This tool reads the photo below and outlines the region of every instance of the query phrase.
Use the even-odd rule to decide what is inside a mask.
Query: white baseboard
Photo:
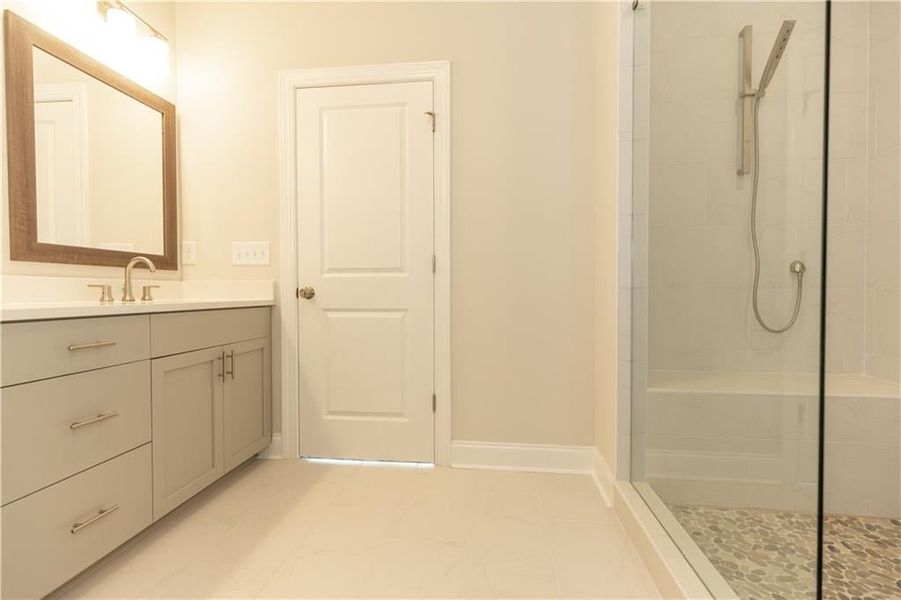
[[[258,459],[264,459],[268,460],[271,459],[275,460],[284,458],[282,450],[282,439],[280,433],[273,433],[270,445],[258,454]]]
[[[602,498],[608,508],[613,507],[614,484],[615,480],[611,469],[599,451],[595,450],[593,457],[593,463],[592,476]]]
[[[595,447],[495,443],[491,442],[453,441],[451,445],[451,466],[455,468],[465,468],[541,472],[592,474]]]

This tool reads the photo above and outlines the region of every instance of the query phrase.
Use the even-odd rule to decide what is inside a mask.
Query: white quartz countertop
[[[132,304],[120,303],[122,282],[102,280],[81,280],[72,278],[28,277],[4,277],[0,291],[0,321],[4,322],[122,315],[267,306],[275,305],[274,285],[272,281],[151,281],[161,287],[152,291],[155,299],[151,302],[138,301]],[[115,303],[102,305],[99,301],[99,290],[87,288],[87,283],[111,284],[113,288]],[[135,296],[140,297],[142,284],[150,280],[134,280]]]

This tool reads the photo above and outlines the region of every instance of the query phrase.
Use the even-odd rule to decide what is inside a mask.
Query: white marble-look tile
[[[613,511],[605,506],[590,476],[444,469],[428,469],[311,463],[302,461],[255,461],[236,471],[172,513],[136,541],[57,594],[69,598],[569,598],[659,598],[659,594]]]
[[[656,589],[623,527],[617,522],[605,524],[557,523],[551,526],[551,540],[561,593],[562,597],[633,598],[644,598],[654,596]]]
[[[190,598],[197,599],[202,598],[219,599],[232,598],[236,599],[257,597],[265,586],[273,577],[280,566],[280,562],[272,562],[244,561],[236,563],[225,563],[202,559],[178,572],[153,589],[152,595],[156,597],[177,599]]]
[[[68,598],[144,598],[153,597],[157,588],[187,566],[194,565],[205,556],[210,556],[228,531],[227,526],[195,523],[176,523],[163,521],[152,528],[138,540],[116,555],[98,570],[71,589],[63,591],[62,596]]]

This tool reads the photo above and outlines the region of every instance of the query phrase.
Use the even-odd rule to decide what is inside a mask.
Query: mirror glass
[[[38,242],[161,255],[164,249],[162,114],[107,84],[34,46],[33,55],[37,221]]]

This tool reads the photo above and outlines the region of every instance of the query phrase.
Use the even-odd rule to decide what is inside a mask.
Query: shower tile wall
[[[867,46],[869,70],[868,95],[867,187],[865,219],[866,229],[866,303],[865,371],[868,375],[899,382],[899,270],[899,209],[901,194],[899,183],[899,166],[901,162],[899,138],[901,106],[899,102],[901,49],[899,45],[899,32],[901,20],[901,3],[896,2],[877,2],[869,4]]]
[[[748,220],[751,175],[737,175],[739,60],[738,33],[744,25],[753,25],[755,86],[783,18],[799,21],[789,46],[761,107],[762,166],[758,220],[762,254],[761,309],[772,321],[786,321],[794,301],[794,282],[787,265],[798,257],[808,264],[805,284],[810,291],[818,288],[822,181],[823,4],[817,3],[655,3],[651,20],[650,125],[653,142],[650,155],[649,360],[651,370],[783,372],[816,372],[817,362],[818,293],[806,293],[797,326],[780,337],[763,332],[754,320],[750,308],[752,266]],[[859,101],[865,110],[863,89]]]
[[[828,240],[829,245],[828,268],[828,338],[827,369],[829,373],[865,373],[866,293],[866,235],[868,175],[867,155],[868,123],[868,65],[869,7],[867,3],[838,2],[833,5],[832,102],[830,137]]]
[[[821,241],[824,11],[823,3],[722,3],[654,3],[650,16],[649,68],[635,70],[636,134],[646,127],[652,144],[635,142],[633,241],[636,262],[633,271],[633,479],[646,480],[669,503],[762,507],[810,512],[815,504],[817,434],[820,246]],[[898,381],[899,352],[898,3],[834,2],[831,114],[827,370],[846,379],[828,402],[827,509],[842,514],[897,516],[899,509],[898,389],[866,377]],[[790,314],[795,284],[786,267],[795,257],[806,261],[805,296],[797,326],[779,337],[761,331],[750,309],[752,266],[748,227],[751,177],[736,175],[737,149],[738,32],[746,23],[754,26],[754,84],[783,18],[799,22],[761,110],[762,170],[758,220],[762,250],[761,308],[768,320],[782,324]],[[878,471],[852,468],[860,462],[883,465]]]
[[[823,5],[819,3],[657,3],[652,21],[650,125],[655,137],[650,156],[650,287],[650,369],[769,372],[816,372],[821,201],[821,159],[823,67]],[[833,25],[832,120],[830,139],[829,373],[863,373],[897,381],[899,364],[898,289],[898,2],[835,2]],[[738,32],[746,23],[754,26],[755,83],[782,19],[798,19],[798,26],[761,109],[762,167],[759,213],[762,259],[762,311],[771,321],[784,322],[790,313],[795,283],[786,266],[797,257],[807,262],[806,295],[798,325],[780,337],[762,332],[750,312],[751,257],[747,231],[751,176],[736,176],[737,146]]]
[[[895,382],[899,381],[899,160],[899,2],[834,2],[833,7],[832,98],[829,197],[828,341],[827,368],[829,373],[860,373]]]
[[[834,337],[838,343],[829,345],[827,389],[841,371],[864,374],[857,393],[826,399],[826,508],[830,513],[886,517],[901,517],[901,435],[899,387],[899,247],[899,206],[901,202],[899,136],[901,49],[899,45],[901,2],[834,3],[833,71],[833,98],[857,106],[862,89],[865,109],[860,115],[842,111],[842,105],[830,115],[831,132],[843,132],[855,145],[831,145],[829,244],[838,246],[829,254],[827,340]],[[841,287],[849,280],[842,278],[842,271],[855,274],[854,287]],[[840,354],[853,342],[853,360]],[[883,388],[881,393],[864,393],[877,386]],[[851,128],[861,131],[852,137]]]
[[[634,478],[647,480],[666,502],[810,509],[815,505],[815,436],[811,437],[818,356],[819,272],[821,242],[824,10],[820,3],[679,3],[654,3],[650,11],[649,72],[644,90],[636,70],[636,115],[643,95],[648,101],[650,148],[645,175],[636,144],[635,198],[647,178],[646,238],[637,216],[633,230],[636,261],[647,243],[647,263],[634,266],[633,279],[647,285],[647,313],[637,297],[633,307],[633,338],[646,331],[647,341],[635,340],[632,349],[647,347],[646,361],[633,353]],[[753,25],[754,85],[784,19],[798,20],[789,48],[763,101],[761,114],[762,168],[758,219],[762,252],[761,309],[773,322],[788,319],[794,299],[795,283],[787,264],[800,257],[808,265],[804,300],[797,325],[785,335],[775,337],[760,330],[750,309],[752,262],[748,224],[752,177],[737,175],[739,62],[738,32],[746,25]],[[778,381],[767,390],[730,385],[730,374],[741,373],[808,374],[809,383],[786,400],[780,398]],[[718,373],[725,378],[726,388],[715,380]]]

